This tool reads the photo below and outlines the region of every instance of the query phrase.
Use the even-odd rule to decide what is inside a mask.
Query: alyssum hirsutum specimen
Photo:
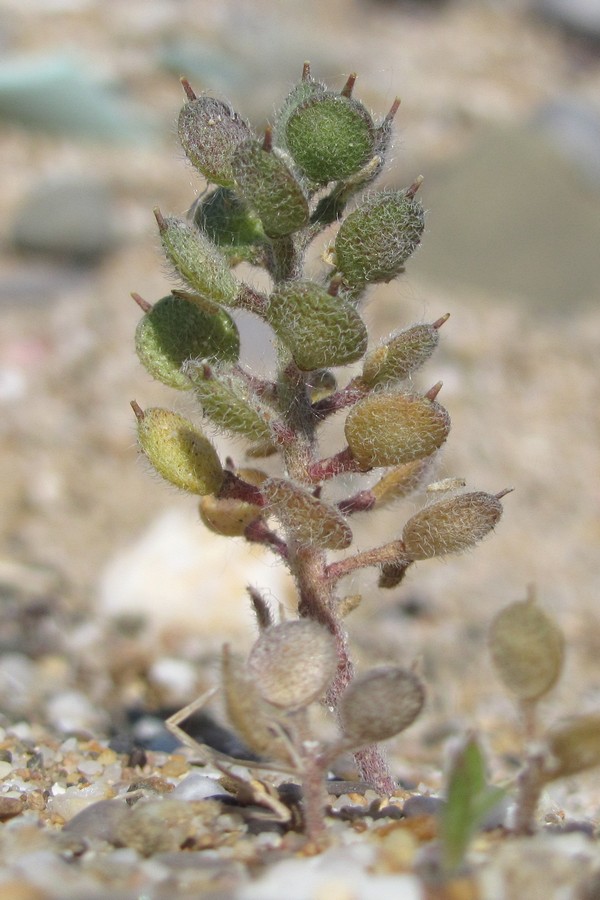
[[[370,187],[384,166],[398,100],[379,124],[352,94],[355,78],[352,74],[339,94],[313,78],[306,63],[299,83],[290,91],[273,123],[259,139],[229,104],[209,96],[198,96],[183,78],[186,100],[179,117],[179,138],[190,161],[213,187],[195,202],[186,220],[154,210],[164,251],[178,278],[179,287],[153,305],[134,294],[144,313],[137,330],[136,347],[141,361],[157,380],[195,395],[208,426],[248,440],[247,463],[223,462],[200,426],[167,409],[134,407],[141,450],[168,482],[201,498],[199,511],[205,526],[222,535],[239,536],[270,548],[290,570],[297,584],[299,621],[278,624],[256,590],[250,592],[262,633],[245,668],[223,653],[223,686],[228,714],[252,750],[290,765],[303,778],[308,829],[317,832],[322,798],[316,787],[336,751],[351,748],[363,778],[384,793],[396,788],[376,743],[401,731],[419,714],[425,691],[414,671],[389,666],[354,679],[343,618],[361,599],[344,597],[338,588],[342,577],[363,567],[378,568],[381,588],[397,585],[412,562],[469,549],[492,529],[502,515],[501,493],[449,491],[443,499],[427,504],[385,544],[352,554],[351,517],[384,507],[426,485],[436,454],[448,436],[451,418],[437,399],[440,382],[423,394],[410,387],[409,377],[431,357],[447,315],[394,333],[371,348],[360,308],[370,286],[396,278],[421,240],[425,216],[417,195],[421,178],[405,189],[374,191]],[[250,311],[270,326],[278,355],[272,380],[255,377],[239,364],[240,342],[234,310]],[[321,699],[336,713],[342,737],[336,747],[323,747],[308,739],[307,706]],[[332,223],[340,223],[332,246],[325,248],[326,273],[316,280],[307,276],[303,265],[308,246]],[[318,426],[335,413],[345,415],[345,447],[325,458],[319,452]],[[327,500],[328,484],[339,475],[374,472],[370,486],[336,503]],[[234,275],[235,266],[243,261],[267,271],[273,283],[270,293],[260,292]],[[345,382],[331,370],[359,362],[360,370]],[[329,562],[328,551],[349,549],[346,558]]]

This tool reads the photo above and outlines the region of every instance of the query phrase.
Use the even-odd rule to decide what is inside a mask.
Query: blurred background
[[[470,555],[422,564],[394,591],[378,592],[373,571],[348,585],[348,592],[364,591],[363,605],[347,622],[359,662],[410,661],[419,655],[432,688],[427,730],[453,731],[467,717],[485,727],[498,691],[488,670],[484,635],[492,615],[535,583],[542,603],[557,615],[570,641],[568,670],[555,709],[597,705],[600,692],[599,540],[600,536],[600,309],[600,2],[596,0],[259,0],[27,0],[0,0],[0,461],[0,705],[8,718],[42,722],[62,731],[109,731],[122,707],[160,707],[189,701],[208,679],[222,639],[247,648],[254,632],[243,585],[248,581],[291,609],[294,593],[273,561],[238,541],[210,536],[198,522],[195,503],[154,479],[136,456],[131,398],[145,406],[163,404],[193,416],[191,401],[153,382],[134,356],[133,336],[140,312],[128,295],[135,290],[151,303],[169,291],[169,274],[161,258],[151,209],[182,214],[205,186],[186,161],[175,136],[183,73],[198,91],[224,97],[261,129],[309,59],[315,76],[340,90],[350,71],[358,71],[356,95],[381,118],[400,95],[393,158],[382,183],[403,187],[423,173],[422,199],[429,211],[425,239],[402,279],[373,293],[365,313],[374,335],[451,312],[438,352],[415,383],[422,390],[443,379],[442,401],[452,414],[453,428],[437,477],[464,476],[470,490],[514,488],[495,534]],[[355,520],[358,547],[396,535],[423,497],[372,522]],[[247,361],[256,366],[264,348],[253,332]],[[242,448],[219,444],[242,463]]]

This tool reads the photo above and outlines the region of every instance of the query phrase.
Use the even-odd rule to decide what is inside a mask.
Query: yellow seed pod
[[[415,460],[393,468],[389,471],[371,488],[371,493],[375,496],[375,508],[381,508],[396,501],[407,497],[421,486],[431,468],[433,458],[428,458]]]
[[[356,404],[346,418],[345,433],[353,457],[365,468],[384,466],[396,466],[429,456],[443,444],[450,430],[450,419],[446,410],[435,401],[416,394],[397,392],[372,393]]]
[[[599,765],[600,761],[600,714],[592,713],[573,717],[570,721],[555,727],[547,734],[546,738],[551,757],[548,767],[544,773],[547,781],[574,775]]]
[[[344,549],[351,545],[352,539],[352,531],[339,511],[333,506],[315,497],[308,491],[284,479],[270,478],[262,486],[262,491],[269,505],[269,512],[273,514],[285,528],[290,530],[295,538],[300,544],[313,545],[328,549]]]
[[[488,639],[491,658],[496,671],[505,688],[522,701],[535,701],[548,693],[558,680],[562,671],[564,658],[564,635],[557,623],[537,605],[534,596],[525,600],[512,603],[497,614],[490,627]]]
[[[218,493],[223,480],[223,470],[215,448],[205,435],[188,420],[169,410],[161,408],[151,408],[142,413],[136,403],[134,407],[138,421],[138,438],[141,449],[159,474],[176,487],[194,494],[204,495]]]
[[[469,492],[427,506],[408,521],[404,528],[402,537],[407,557],[412,560],[421,560],[463,551],[473,546],[493,528],[500,518],[503,510],[500,500],[496,496],[483,492]]]
[[[337,659],[335,641],[331,633],[322,625],[310,620],[301,620],[285,622],[266,629],[253,646],[248,661],[248,669],[261,696],[269,703],[277,707],[288,710],[300,709],[320,698],[325,692],[336,671]]]
[[[215,533],[224,536],[243,536],[248,525],[253,521],[260,517],[262,510],[257,506],[248,502],[232,499],[220,499],[213,496],[205,496],[200,500],[199,509],[200,517],[204,525]],[[240,469],[237,473],[244,481],[257,486],[261,484],[267,477],[266,473],[253,469]]]

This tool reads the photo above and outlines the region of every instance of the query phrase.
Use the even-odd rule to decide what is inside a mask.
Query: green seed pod
[[[284,479],[270,478],[260,487],[269,505],[269,510],[285,528],[293,532],[294,537],[300,544],[317,546],[327,549],[344,549],[351,545],[352,539],[352,532],[341,513],[334,507],[315,497],[309,491]]]
[[[182,364],[192,357],[233,363],[238,360],[240,347],[238,330],[233,320],[220,306],[197,296],[194,301],[178,295],[169,295],[155,303],[139,322],[136,332],[136,351],[141,362],[154,378],[172,387],[182,390],[191,388],[190,380],[181,370]]]
[[[351,304],[329,294],[315,283],[308,281],[291,281],[280,285],[271,295],[266,313],[267,320],[279,338],[289,349],[298,368],[305,371],[348,364],[360,358],[366,350],[368,337],[364,322]]]
[[[550,763],[545,773],[546,780],[551,781],[559,778],[572,776],[599,765],[600,761],[600,713],[591,713],[574,717],[568,722],[555,727],[545,736],[551,756]]]
[[[502,515],[503,509],[502,505],[496,496],[483,492],[470,492],[438,502],[426,507],[410,519],[405,525],[402,538],[405,545],[407,556],[413,560],[421,560],[462,551],[471,548],[492,530]]]
[[[194,212],[194,222],[201,232],[205,233],[213,243],[219,246],[230,255],[234,252],[244,258],[252,258],[252,254],[256,252],[256,246],[266,239],[259,218],[229,189],[219,187],[195,205]]]
[[[353,456],[365,469],[380,466],[396,466],[429,456],[443,444],[450,430],[450,420],[447,411],[437,402],[415,394],[393,392],[370,394],[354,406],[346,418],[345,429],[346,438]]]
[[[425,701],[425,689],[422,681],[414,672],[397,667],[389,667],[377,668],[354,680],[342,695],[339,707],[340,722],[345,736],[353,746],[363,746],[391,738],[406,729],[419,716]]]
[[[418,459],[393,468],[389,471],[370,489],[375,498],[375,507],[380,508],[393,503],[408,496],[420,487],[423,483],[432,466],[432,458],[428,457],[424,459]]]
[[[264,703],[258,691],[254,680],[240,661],[232,657],[226,645],[223,649],[222,664],[222,683],[226,710],[229,721],[251,751],[263,757],[272,758],[290,762],[289,754],[284,743],[277,735],[273,727],[273,717]]]
[[[181,277],[190,284],[194,291],[206,298],[225,305],[234,305],[239,289],[239,285],[230,270],[227,259],[214,245],[207,236],[201,233],[196,227],[174,217],[163,218],[158,209],[155,213],[159,227],[162,244],[167,257]]]
[[[558,680],[562,671],[564,659],[564,636],[558,624],[537,605],[532,595],[527,600],[512,603],[497,614],[490,627],[488,640],[491,657],[496,671],[504,686],[521,701],[536,701],[548,693]]]
[[[344,220],[338,232],[335,243],[336,265],[349,285],[360,285],[391,281],[402,271],[404,263],[419,244],[424,227],[424,213],[421,203],[406,191],[378,193],[370,197]]]
[[[267,235],[272,238],[283,237],[296,231],[308,224],[309,210],[307,198],[302,187],[288,168],[282,158],[274,151],[266,150],[260,142],[252,140],[246,142],[237,149],[234,158],[237,187],[246,202],[257,214]]]
[[[233,373],[206,366],[201,363],[191,363],[184,368],[194,388],[204,414],[216,425],[230,432],[243,435],[250,440],[259,442],[268,441],[271,437],[270,423],[275,419],[273,410],[248,391],[246,381]]]
[[[386,384],[406,379],[426,362],[433,353],[439,342],[439,330],[432,325],[418,324],[397,334],[380,346],[369,352],[365,357],[361,379],[369,387]]]
[[[285,134],[286,145],[298,167],[311,181],[321,185],[348,178],[362,168],[372,155],[375,142],[375,132],[373,120],[363,105],[354,99],[331,92],[316,92],[296,108],[288,118]]]
[[[286,140],[286,134],[287,124],[292,113],[302,104],[308,100],[320,94],[323,94],[327,90],[326,86],[322,83],[312,79],[309,75],[293,87],[289,94],[285,99],[276,117],[273,128],[273,139],[275,144],[280,147],[287,149]]]
[[[200,517],[204,525],[213,532],[223,536],[243,536],[248,525],[261,516],[262,511],[260,507],[248,502],[232,499],[222,499],[212,496],[205,496],[200,500],[199,509]],[[257,486],[267,479],[266,473],[253,469],[240,469],[237,473],[244,481]]]
[[[202,96],[191,100],[184,105],[180,113],[178,127],[180,141],[189,160],[204,175],[208,181],[226,187],[232,187],[236,181],[232,166],[232,158],[237,147],[252,136],[251,128],[228,105],[217,99],[207,96]]]
[[[143,412],[134,407],[138,421],[138,438],[141,449],[159,474],[173,485],[194,494],[204,495],[218,493],[223,480],[223,470],[215,449],[210,441],[188,420],[170,410],[159,408],[151,408]]]
[[[323,626],[313,621],[304,619],[275,625],[263,631],[250,652],[247,668],[261,696],[269,703],[277,707],[291,711],[305,707],[322,696],[325,692],[337,669],[337,657],[335,641],[331,633]]]

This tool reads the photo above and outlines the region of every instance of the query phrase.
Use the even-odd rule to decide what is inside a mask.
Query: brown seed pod
[[[339,709],[341,725],[348,741],[355,746],[362,746],[391,738],[407,728],[419,715],[423,707],[425,699],[425,688],[420,678],[413,672],[402,668],[390,666],[375,669],[354,680],[342,695]]]
[[[404,527],[403,536],[407,556],[413,560],[420,560],[462,551],[473,546],[491,531],[501,517],[503,509],[499,499],[494,495],[483,492],[469,492],[428,506],[411,518]]]
[[[490,627],[488,639],[491,658],[496,671],[505,688],[522,701],[536,701],[551,690],[562,673],[564,657],[564,636],[558,624],[537,605],[532,595],[526,600],[512,603],[497,614]]]
[[[591,713],[571,718],[570,721],[555,727],[547,734],[546,738],[551,757],[550,763],[544,774],[547,781],[574,775],[599,765],[600,761],[600,713]]]
[[[320,698],[325,692],[337,669],[337,656],[334,638],[326,628],[313,621],[304,619],[275,625],[263,632],[252,648],[248,661],[248,671],[262,697],[274,706],[289,710],[299,709]]]
[[[284,479],[270,478],[260,487],[269,505],[269,510],[281,523],[286,528],[293,532],[294,538],[301,544],[318,546],[329,549],[344,549],[351,545],[352,539],[352,531],[339,511],[334,507],[315,497],[308,491]]]

